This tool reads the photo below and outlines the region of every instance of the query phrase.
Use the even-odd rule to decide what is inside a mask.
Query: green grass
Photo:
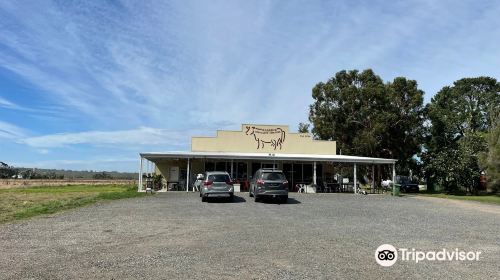
[[[0,223],[3,223],[15,220],[24,219],[44,214],[51,214],[60,211],[87,205],[101,201],[135,197],[146,195],[143,193],[138,193],[136,187],[132,185],[69,185],[67,186],[50,186],[23,188],[5,189],[0,189]]]
[[[500,204],[500,195],[496,194],[496,195],[492,194],[488,195],[465,195],[459,194],[455,195],[453,194],[431,193],[421,193],[418,195],[425,196],[442,198],[451,199],[462,200],[475,201],[487,203]]]

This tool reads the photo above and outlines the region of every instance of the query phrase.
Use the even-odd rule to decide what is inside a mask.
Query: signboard
[[[250,153],[283,154],[335,154],[336,149],[336,145],[334,141],[326,141],[316,140],[307,133],[296,133],[290,132],[288,125],[271,125],[249,124],[242,124],[241,130],[218,130],[215,137],[193,137],[191,150],[203,152],[227,152]]]
[[[245,134],[252,137],[256,141],[257,145],[257,149],[264,149],[266,144],[271,146],[275,150],[279,148],[280,151],[286,138],[286,133],[283,129],[279,128],[263,128],[255,126],[246,126],[246,130]]]

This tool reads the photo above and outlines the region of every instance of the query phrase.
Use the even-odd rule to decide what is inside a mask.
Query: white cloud
[[[300,121],[306,121],[313,87],[317,82],[325,81],[340,70],[373,68],[385,81],[401,75],[416,80],[425,91],[427,100],[441,87],[463,77],[481,75],[500,76],[498,51],[500,26],[500,5],[494,2],[460,1],[403,1],[399,2],[315,1],[288,1],[281,3],[270,1],[154,1],[148,4],[135,1],[102,2],[99,6],[87,1],[74,6],[66,1],[32,1],[29,6],[13,1],[0,1],[0,67],[21,78],[20,83],[29,88],[29,96],[0,96],[0,107],[18,111],[8,113],[23,114],[23,124],[34,118],[31,130],[42,136],[30,137],[16,125],[0,123],[0,137],[27,144],[42,154],[49,149],[63,146],[106,145],[135,151],[157,145],[167,150],[187,145],[192,135],[210,135],[217,129],[238,129],[240,123],[280,123],[295,128]],[[66,149],[75,157],[79,157],[84,148]],[[59,157],[58,151],[51,150],[46,158]],[[77,127],[81,132],[67,132]]]
[[[20,142],[36,148],[52,148],[72,145],[87,144],[99,146],[106,145],[121,145],[127,147],[135,147],[143,145],[152,146],[161,145],[166,147],[173,146],[186,146],[189,142],[191,136],[198,134],[206,134],[206,132],[199,130],[195,130],[175,131],[149,127],[140,127],[136,129],[112,131],[89,131],[73,133],[65,133],[53,134],[23,138]]]
[[[8,100],[1,97],[0,98],[0,107],[6,108],[9,109],[20,109],[23,108],[18,105],[13,103]]]
[[[498,5],[489,5],[466,1],[460,3],[408,1],[394,4],[345,2],[317,3],[290,2],[277,4],[271,1],[247,2],[243,1],[197,2],[186,1],[167,3],[157,1],[149,6],[135,2],[104,3],[97,8],[94,4],[84,2],[77,6],[59,2],[35,2],[28,6],[0,0],[0,27],[4,27],[0,33],[0,41],[7,51],[0,52],[0,65],[22,77],[47,93],[39,96],[78,113],[98,123],[93,127],[110,128],[109,119],[119,120],[114,125],[122,129],[144,125],[174,129],[198,126],[201,119],[222,122],[229,120],[236,123],[267,122],[295,125],[307,119],[308,106],[312,101],[310,93],[315,83],[326,80],[339,70],[371,67],[386,80],[402,74],[418,80],[425,89],[449,84],[451,77],[459,78],[464,69],[484,70],[488,74],[495,70],[498,60],[496,50],[500,39],[475,31],[491,29],[491,35],[498,31]],[[490,65],[480,64],[492,57]]]
[[[12,124],[6,122],[0,121],[0,138],[8,139],[12,139],[15,140],[25,136],[26,132],[24,129]]]
[[[37,152],[41,154],[45,154],[43,155],[49,154],[50,151],[47,149],[37,149]]]

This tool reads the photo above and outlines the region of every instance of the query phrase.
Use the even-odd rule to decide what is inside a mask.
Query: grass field
[[[477,196],[471,195],[453,195],[449,194],[433,193],[422,193],[418,195],[442,198],[461,200],[475,201],[487,203],[500,204],[500,195],[481,195]]]
[[[11,189],[0,189],[0,223],[27,218],[43,214],[49,214],[64,210],[87,205],[99,201],[135,197],[145,195],[142,193],[138,193],[137,188],[133,185],[118,185],[81,185],[59,186],[49,186]]]

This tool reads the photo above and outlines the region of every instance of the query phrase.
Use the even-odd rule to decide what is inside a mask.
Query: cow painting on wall
[[[257,143],[257,149],[263,149],[265,146],[265,144],[270,144],[275,150],[279,147],[280,151],[282,148],[282,144],[284,143],[286,134],[284,130],[280,128],[261,128],[253,126],[246,126],[246,135],[253,135],[254,139]]]

